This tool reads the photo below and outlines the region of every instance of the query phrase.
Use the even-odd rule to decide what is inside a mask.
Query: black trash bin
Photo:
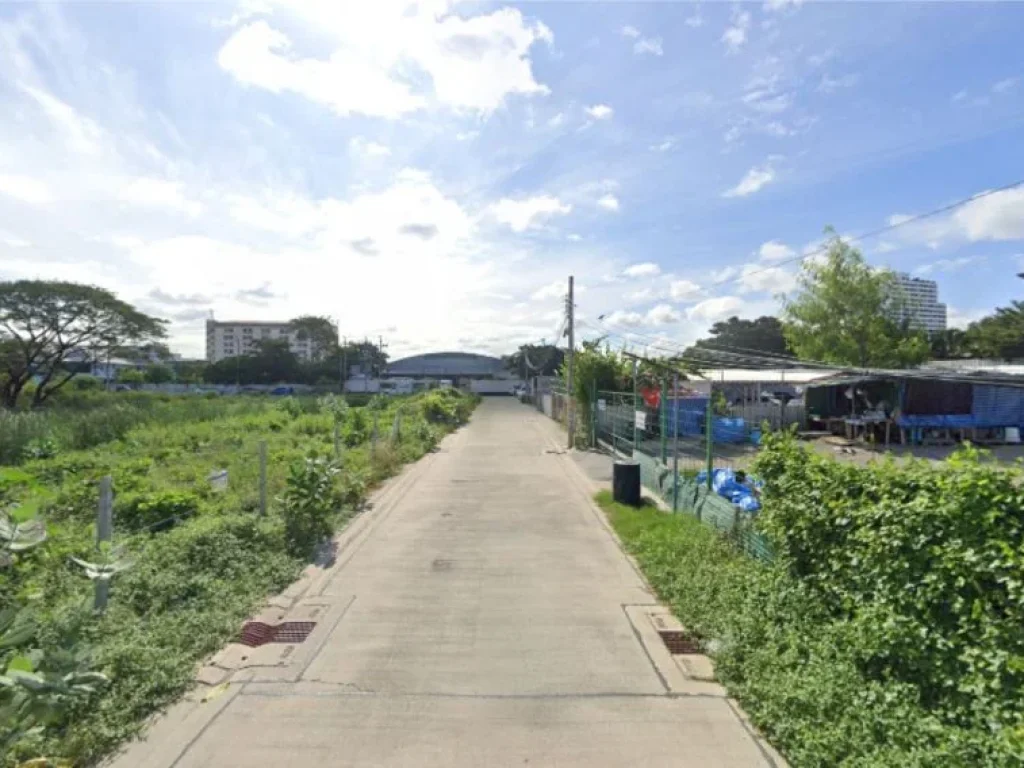
[[[616,502],[639,507],[641,500],[641,487],[640,466],[638,462],[616,461],[613,466],[613,498]]]

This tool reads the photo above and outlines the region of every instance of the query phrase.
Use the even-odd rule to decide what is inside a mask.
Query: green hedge
[[[655,591],[689,629],[702,638],[715,661],[718,676],[755,722],[796,768],[846,766],[982,766],[994,768],[1021,764],[1021,729],[1010,720],[992,723],[986,710],[951,718],[948,711],[933,707],[918,685],[892,675],[880,674],[863,664],[865,654],[889,628],[876,613],[857,621],[840,614],[812,583],[795,576],[785,558],[763,563],[742,554],[728,537],[688,515],[663,513],[652,506],[635,509],[613,503],[607,493],[598,498],[627,549],[634,555]]]

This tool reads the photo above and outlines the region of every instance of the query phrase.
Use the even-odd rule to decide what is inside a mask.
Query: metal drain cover
[[[699,640],[694,636],[688,632],[676,630],[659,630],[658,633],[670,653],[675,655],[686,654],[699,654],[703,652]]]
[[[257,647],[269,643],[301,643],[307,638],[315,626],[316,622],[299,621],[282,623],[273,625],[258,621],[252,621],[243,625],[239,642],[249,647]]]

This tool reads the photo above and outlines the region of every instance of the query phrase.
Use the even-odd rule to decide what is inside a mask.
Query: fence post
[[[340,423],[335,419],[333,430],[334,457],[336,462],[340,462],[341,454],[340,431]]]
[[[375,456],[376,452],[379,432],[379,412],[374,411],[372,427],[371,442],[371,457]]]
[[[712,487],[713,457],[713,388],[709,388],[709,397],[706,412],[705,437],[706,447],[706,487],[710,491]]]
[[[395,415],[391,433],[391,442],[396,443],[400,441],[401,410],[398,410]]]
[[[660,427],[661,451],[661,464],[667,464],[667,432],[666,395],[667,390],[666,379],[662,377],[661,384],[661,389],[659,402],[660,408]]]
[[[262,440],[259,444],[259,508],[261,516],[267,515],[267,442]]]
[[[598,423],[597,386],[597,382],[595,378],[591,385],[591,448],[596,450],[597,444]]]
[[[112,539],[113,515],[113,502],[112,479],[109,475],[101,478],[99,486],[99,499],[97,515],[97,537],[96,547],[99,552],[104,542],[109,543]],[[105,611],[109,598],[109,590],[110,582],[109,578],[96,578],[95,582],[94,609],[98,611]]]
[[[638,384],[637,380],[638,372],[638,360],[634,358],[633,363],[633,392],[632,403],[630,413],[630,417],[633,423],[633,434],[631,459],[633,458],[638,449],[636,418],[637,398]]]
[[[679,380],[679,375],[677,372],[674,377],[673,390],[674,399],[673,418],[673,502],[672,507],[673,513],[678,512],[679,482],[679,466],[678,440],[679,402],[678,396]],[[667,403],[663,403],[663,407],[667,407]]]

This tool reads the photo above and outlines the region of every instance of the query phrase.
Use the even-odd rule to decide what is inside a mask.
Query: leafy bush
[[[795,768],[844,766],[997,767],[1021,764],[1021,732],[1010,727],[991,726],[984,716],[951,723],[926,704],[915,685],[890,677],[874,677],[862,665],[863,651],[875,638],[865,632],[867,625],[836,617],[813,585],[796,578],[781,560],[769,565],[749,559],[716,531],[688,515],[666,515],[653,507],[633,508],[612,503],[607,492],[598,498],[627,549],[633,554],[656,592],[691,631],[698,635],[715,659],[717,675],[765,734],[777,745]],[[880,622],[873,631],[883,635],[887,628]]]
[[[169,528],[176,522],[194,515],[198,511],[200,500],[195,493],[184,491],[166,490],[154,492],[130,494],[126,496],[118,496],[114,511],[114,519],[117,526],[129,531],[136,531],[163,523]]]
[[[949,723],[968,724],[983,719],[998,728],[1020,724],[1024,715],[1024,540],[1024,491],[1017,473],[979,462],[979,451],[967,448],[939,466],[920,461],[897,466],[891,459],[863,467],[836,462],[803,449],[787,436],[769,435],[755,471],[766,481],[761,525],[792,574],[806,584],[838,620],[847,621],[861,640],[855,650],[857,665],[869,679],[898,681],[914,687],[924,705]]]
[[[335,482],[339,469],[327,459],[310,456],[291,465],[287,479],[285,491],[281,499],[286,538],[291,551],[300,556],[309,553],[314,547],[331,534],[332,522],[340,507],[340,496]]]

